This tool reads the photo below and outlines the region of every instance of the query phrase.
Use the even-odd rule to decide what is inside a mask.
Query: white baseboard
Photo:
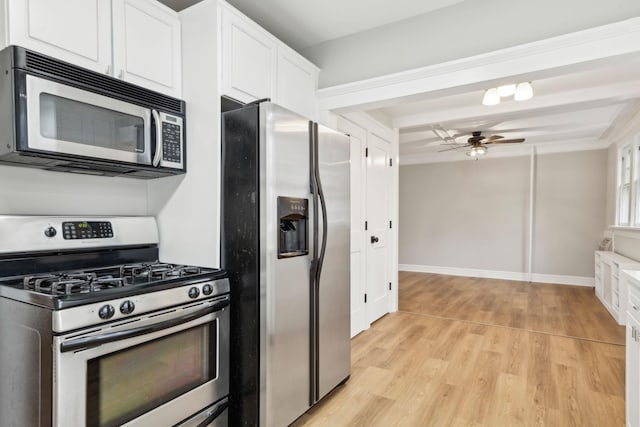
[[[594,287],[595,283],[595,279],[591,277],[542,274],[536,273],[530,274],[523,272],[515,272],[462,268],[405,264],[399,264],[399,271],[418,272],[440,274],[458,276],[499,279],[508,280],[558,284],[567,285],[576,285],[581,286]]]

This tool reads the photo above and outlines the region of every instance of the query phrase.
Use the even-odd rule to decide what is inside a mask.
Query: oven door
[[[151,137],[152,115],[150,109],[32,75],[25,74],[26,83],[27,136],[26,141],[20,141],[21,149],[39,151],[63,155],[69,155],[146,165],[151,165],[152,154]]]
[[[89,330],[85,333],[77,332],[54,338],[54,426],[157,426],[174,425],[226,396],[229,388],[229,296],[224,296],[117,322]]]

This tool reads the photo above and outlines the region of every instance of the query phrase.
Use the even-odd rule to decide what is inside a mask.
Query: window
[[[635,151],[635,155],[633,171],[633,183],[632,187],[634,191],[633,199],[634,201],[634,210],[633,208],[634,216],[633,225],[640,228],[640,137],[632,149]]]
[[[618,205],[618,225],[630,225],[631,211],[631,164],[632,149],[629,145],[622,148],[619,163],[619,170]]]
[[[635,142],[623,146],[619,151],[618,163],[617,190],[617,218],[616,225],[623,226],[631,226],[640,228],[640,133],[635,138]]]

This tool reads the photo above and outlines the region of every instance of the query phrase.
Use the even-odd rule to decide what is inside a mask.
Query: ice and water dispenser
[[[308,199],[288,197],[278,197],[277,202],[277,212],[279,224],[278,241],[278,258],[285,258],[308,255]]]

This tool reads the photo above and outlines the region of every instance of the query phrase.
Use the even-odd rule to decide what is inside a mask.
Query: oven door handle
[[[60,349],[61,353],[84,349],[92,348],[107,343],[135,337],[159,331],[190,322],[204,316],[221,310],[230,304],[229,298],[217,302],[206,308],[196,312],[182,316],[178,318],[169,320],[156,324],[131,329],[123,331],[108,333],[101,335],[76,339],[64,342],[60,344]]]

